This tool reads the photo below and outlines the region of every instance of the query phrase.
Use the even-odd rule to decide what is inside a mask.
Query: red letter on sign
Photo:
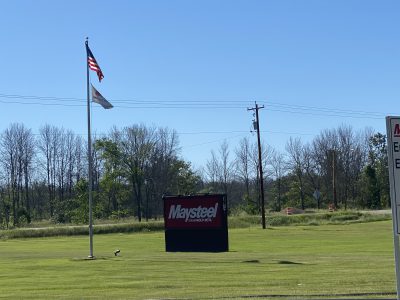
[[[398,124],[395,124],[394,132],[394,136],[396,137],[400,137],[400,124],[396,123]]]

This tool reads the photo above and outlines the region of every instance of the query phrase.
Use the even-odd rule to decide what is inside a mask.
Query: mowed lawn
[[[164,236],[162,232],[150,233],[116,234],[98,235],[94,236],[94,252],[96,260],[85,260],[89,250],[88,237],[79,236],[69,237],[0,240],[0,298],[9,299],[154,299],[240,299],[253,295],[260,299],[283,295],[305,299],[313,297],[326,298],[331,294],[348,298],[380,298],[395,298],[395,278],[391,221],[362,224],[278,227],[263,230],[259,228],[233,229],[229,231],[230,253],[165,253],[164,248]],[[121,255],[115,258],[113,251],[121,248]],[[383,296],[375,293],[388,293]]]

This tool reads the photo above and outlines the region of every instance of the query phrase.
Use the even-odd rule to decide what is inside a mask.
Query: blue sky
[[[86,135],[86,55],[84,45],[85,37],[89,36],[89,44],[105,76],[104,80],[99,84],[93,71],[90,76],[94,85],[116,107],[109,111],[93,105],[92,123],[93,131],[106,134],[112,126],[122,127],[138,123],[175,129],[179,134],[183,157],[198,167],[205,164],[212,149],[217,149],[224,138],[229,142],[232,153],[241,138],[248,136],[256,140],[250,132],[253,115],[245,109],[254,105],[254,101],[266,107],[260,111],[262,140],[282,151],[289,136],[300,137],[306,142],[327,128],[335,128],[342,124],[351,125],[356,131],[368,126],[385,133],[384,115],[400,115],[398,105],[400,98],[400,1],[341,0],[267,1],[54,1],[3,1],[0,16],[3,41],[0,49],[1,65],[0,78],[1,132],[13,122],[22,122],[35,133],[46,123],[70,129],[79,134]],[[63,98],[55,101],[43,97]],[[36,96],[26,100],[20,96]]]

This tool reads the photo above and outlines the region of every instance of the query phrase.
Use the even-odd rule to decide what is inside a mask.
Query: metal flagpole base
[[[92,256],[90,255],[86,258],[89,260],[95,260],[96,259],[95,256]]]

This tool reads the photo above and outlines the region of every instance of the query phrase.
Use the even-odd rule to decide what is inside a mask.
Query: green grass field
[[[372,298],[395,298],[395,280],[392,235],[392,226],[390,221],[345,225],[295,226],[270,228],[266,230],[257,228],[231,229],[229,233],[230,243],[230,253],[165,253],[164,248],[164,236],[162,232],[94,235],[94,253],[97,260],[85,260],[88,253],[88,237],[82,236],[0,240],[0,298],[9,299],[187,299],[241,299],[254,297],[259,299],[276,298],[326,299],[333,298],[359,299]],[[113,251],[121,248],[121,255],[115,258]]]

